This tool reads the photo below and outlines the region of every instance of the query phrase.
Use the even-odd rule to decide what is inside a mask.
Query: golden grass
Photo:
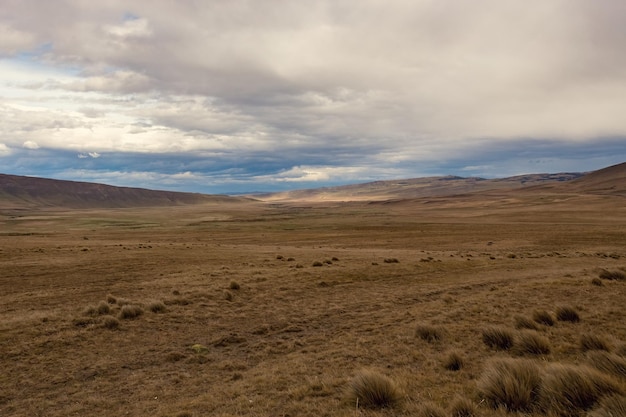
[[[541,372],[536,363],[529,360],[502,358],[492,360],[488,362],[483,373],[477,383],[479,393],[482,399],[495,409],[501,407],[511,411],[529,411],[535,408],[541,382]]]
[[[397,407],[401,402],[403,397],[401,392],[395,382],[388,377],[376,371],[370,370],[362,370],[356,374],[354,378],[350,381],[348,396],[349,400],[356,408],[360,407],[367,408],[390,408]]]

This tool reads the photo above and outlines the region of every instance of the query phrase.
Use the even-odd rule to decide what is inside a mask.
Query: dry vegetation
[[[626,215],[621,197],[502,194],[495,198],[461,197],[378,203],[221,203],[160,209],[0,211],[0,415],[5,416],[262,416],[559,416],[618,416],[626,410],[626,279]]]

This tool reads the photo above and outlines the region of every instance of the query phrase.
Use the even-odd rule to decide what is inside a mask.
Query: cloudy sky
[[[170,190],[228,193],[305,188],[385,179],[443,175],[498,177],[535,172],[587,171],[626,161],[626,3],[620,0],[180,0],[0,0],[0,173],[37,176]]]

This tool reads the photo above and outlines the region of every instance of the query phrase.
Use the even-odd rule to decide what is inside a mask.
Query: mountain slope
[[[225,200],[235,201],[238,199],[225,196],[212,196],[200,194],[151,190],[137,188],[121,187],[92,183],[48,179],[0,174],[0,207],[29,207],[108,208],[166,206],[188,204],[195,204]]]

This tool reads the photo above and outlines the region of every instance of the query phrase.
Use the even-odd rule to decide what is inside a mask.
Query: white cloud
[[[23,143],[23,147],[27,149],[36,150],[34,149],[39,149],[39,145],[36,142],[32,141],[27,141]]]
[[[11,149],[6,145],[2,143],[0,143],[0,156],[7,156],[11,154]]]

